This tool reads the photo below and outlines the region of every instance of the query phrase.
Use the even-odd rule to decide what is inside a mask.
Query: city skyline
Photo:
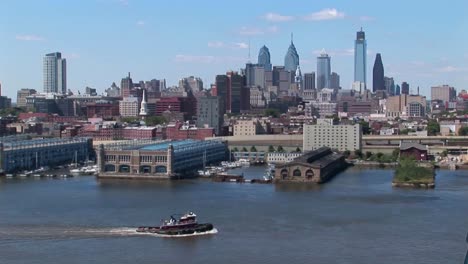
[[[300,0],[293,8],[285,3],[266,8],[260,3],[241,2],[232,9],[239,14],[235,19],[222,19],[224,15],[213,14],[210,10],[223,8],[223,4],[200,1],[194,9],[184,9],[185,2],[179,1],[170,4],[127,1],[100,0],[75,3],[62,3],[57,1],[0,3],[6,15],[2,17],[0,31],[3,40],[0,46],[0,81],[4,88],[4,94],[15,99],[16,90],[27,88],[42,91],[42,56],[52,52],[60,52],[67,60],[68,88],[75,92],[88,86],[96,88],[100,94],[114,82],[118,82],[129,70],[136,80],[159,79],[166,78],[168,85],[177,85],[179,79],[192,75],[202,77],[206,87],[215,82],[215,75],[244,67],[248,59],[248,48],[254,55],[264,44],[270,49],[272,65],[283,65],[285,52],[290,44],[289,35],[293,32],[302,72],[316,71],[316,58],[323,47],[333,60],[332,70],[340,75],[342,89],[350,89],[353,79],[353,46],[356,32],[362,27],[366,34],[369,58],[374,58],[377,51],[385,57],[386,76],[393,77],[396,83],[408,82],[413,87],[421,87],[421,94],[429,95],[431,86],[445,84],[453,86],[458,90],[466,89],[468,66],[468,52],[467,37],[462,33],[468,22],[462,12],[468,5],[462,1],[454,1],[449,7],[439,3],[422,9],[419,3],[405,3],[405,9],[401,10],[398,3],[384,3],[382,8],[371,2],[356,4],[340,2],[312,5]],[[57,16],[45,17],[41,15],[47,6],[53,3]],[[452,14],[441,23],[434,23],[432,18],[444,12]],[[433,32],[444,32],[444,39],[436,38]],[[416,11],[425,16],[413,17]],[[367,72],[371,72],[372,65],[367,64]],[[406,26],[405,20],[416,21]],[[75,10],[71,16],[68,10]],[[154,15],[155,7],[159,11]],[[21,8],[22,12],[14,11]]]

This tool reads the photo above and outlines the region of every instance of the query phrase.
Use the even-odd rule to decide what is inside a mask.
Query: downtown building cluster
[[[386,76],[382,53],[376,53],[372,74],[372,81],[368,81],[367,66],[367,42],[365,33],[362,29],[356,33],[354,56],[354,80],[351,87],[342,87],[339,74],[332,71],[332,57],[323,49],[316,58],[316,71],[302,73],[299,54],[292,38],[281,65],[274,65],[271,60],[271,54],[266,44],[260,48],[257,63],[248,62],[238,71],[231,71],[213,76],[211,85],[205,85],[199,77],[191,76],[180,79],[177,85],[167,86],[165,79],[155,79],[144,81],[134,81],[130,73],[120,80],[120,86],[114,82],[100,95],[95,88],[86,87],[84,93],[72,93],[67,87],[67,60],[58,52],[46,54],[43,59],[43,89],[19,89],[17,96],[17,107],[27,110],[16,118],[2,118],[0,129],[2,135],[21,133],[37,133],[63,137],[86,136],[102,140],[146,138],[179,139],[201,139],[212,136],[255,134],[285,134],[303,133],[304,125],[316,123],[319,118],[337,118],[351,120],[371,120],[424,119],[428,114],[452,111],[466,111],[468,107],[468,97],[466,91],[461,91],[458,95],[454,87],[446,85],[431,87],[431,100],[419,94],[419,87],[412,90],[407,82],[396,84],[394,78]],[[0,109],[10,108],[11,103],[7,97],[0,97]],[[268,109],[277,111],[279,115],[271,116],[266,113]]]

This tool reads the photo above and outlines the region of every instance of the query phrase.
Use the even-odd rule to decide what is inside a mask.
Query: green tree
[[[266,116],[270,116],[276,118],[278,118],[280,115],[279,111],[277,109],[271,108],[269,108],[264,110],[264,115]]]
[[[253,146],[250,148],[250,152],[257,152],[257,150],[255,146]]]
[[[380,152],[379,151],[376,155],[377,159],[381,159],[382,158],[384,154]]]
[[[362,151],[358,149],[357,150],[356,149],[354,153],[355,155],[356,156],[361,159],[362,159],[363,155]]]
[[[366,159],[367,159],[371,158],[372,154],[372,152],[367,151],[365,154]]]
[[[234,152],[238,152],[239,151],[237,147],[235,147],[230,151]]]
[[[275,149],[271,144],[268,149],[268,152],[275,152]]]
[[[140,120],[136,117],[121,117],[121,122],[128,123],[135,123],[139,121]]]
[[[285,151],[281,145],[279,147],[278,145],[277,151],[280,152],[285,152]]]
[[[392,152],[392,158],[395,160],[397,160],[399,156],[400,152],[400,150],[398,149],[394,149]]]
[[[145,124],[148,126],[153,126],[162,124],[167,123],[167,121],[164,117],[160,116],[147,116],[145,120]]]
[[[344,158],[348,158],[350,156],[351,152],[349,150],[345,150],[343,153],[343,155],[346,157]]]
[[[245,147],[243,147],[242,150],[242,152],[248,152],[247,148]]]
[[[295,151],[296,152],[301,152],[301,150],[298,146]]]
[[[429,120],[427,127],[428,135],[435,135],[440,132],[440,125],[437,121],[432,119],[433,120]]]
[[[363,120],[362,120],[358,123],[361,125],[362,133],[365,135],[369,135],[371,131],[369,124],[369,123]]]
[[[446,151],[445,149],[440,155],[443,157],[447,157],[448,153],[447,149]]]
[[[460,128],[458,132],[459,135],[462,136],[468,136],[468,126],[466,126],[461,128]]]

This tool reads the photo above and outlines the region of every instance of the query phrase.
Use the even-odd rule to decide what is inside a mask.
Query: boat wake
[[[195,232],[192,234],[169,235],[153,233],[145,232],[138,232],[137,233],[136,228],[114,228],[109,230],[109,233],[114,235],[129,236],[133,235],[138,236],[143,236],[164,237],[168,237],[172,238],[181,237],[188,237],[197,236],[208,235],[217,234],[218,231],[215,227],[211,230],[204,232]]]

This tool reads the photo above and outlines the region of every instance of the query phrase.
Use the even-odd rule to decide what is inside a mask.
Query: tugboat
[[[201,233],[210,231],[214,229],[213,225],[211,223],[207,223],[201,224],[197,223],[196,216],[193,212],[189,212],[184,214],[178,219],[176,219],[175,215],[171,215],[170,220],[163,220],[161,226],[144,226],[138,227],[136,231],[140,233],[152,233],[162,235],[174,236],[183,235],[188,235],[197,233]]]

